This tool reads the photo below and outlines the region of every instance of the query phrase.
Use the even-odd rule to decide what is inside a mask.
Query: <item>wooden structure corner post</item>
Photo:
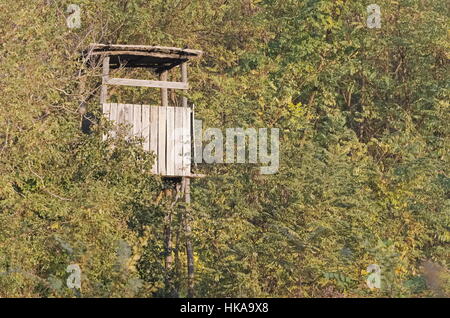
[[[181,64],[181,72],[182,82],[187,84],[188,82],[187,64],[187,62],[185,62]],[[187,97],[182,96],[182,106],[184,107],[188,107],[188,102]]]
[[[104,58],[103,56],[102,67],[102,80],[101,93],[100,100],[101,104],[103,104],[107,102],[108,93],[107,92],[107,83],[109,78],[110,62],[110,58],[109,56],[105,56]]]
[[[186,242],[185,240],[186,247],[187,267],[188,281],[187,296],[191,298],[195,296],[194,290],[195,268],[194,252],[193,250],[192,237],[190,205],[191,201],[190,190],[190,178],[186,177],[183,177],[185,200],[186,204],[185,212],[184,217],[184,227]]]
[[[168,89],[166,88],[161,88],[161,106],[167,107],[168,105]],[[160,74],[160,80],[166,82],[167,82],[168,78],[168,72],[169,71],[165,70]]]
[[[182,180],[184,190],[186,207],[184,219],[184,227],[186,239],[186,253],[187,261],[188,283],[188,297],[194,297],[194,276],[195,270],[194,255],[192,243],[192,231],[190,221],[191,217],[190,208],[191,199],[190,190],[190,177],[183,177]],[[187,85],[188,81],[187,62],[181,63],[181,81]],[[188,108],[188,102],[187,97],[183,96],[182,99],[182,106]],[[189,170],[189,174],[191,173]]]

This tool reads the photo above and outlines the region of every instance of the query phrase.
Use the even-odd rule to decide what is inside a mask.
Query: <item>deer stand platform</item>
[[[85,54],[91,59],[97,60],[102,66],[102,82],[100,100],[103,110],[103,115],[110,120],[118,124],[127,124],[131,129],[127,135],[142,137],[144,150],[153,152],[156,156],[152,169],[152,173],[175,181],[176,196],[172,206],[176,203],[180,194],[184,194],[186,203],[190,204],[190,178],[202,176],[193,174],[191,169],[194,113],[192,108],[188,106],[188,101],[186,97],[182,97],[181,106],[169,106],[168,89],[178,89],[185,90],[189,89],[187,70],[187,64],[190,59],[200,57],[203,51],[169,47],[134,45],[117,45],[91,44]],[[140,87],[159,88],[161,93],[161,105],[156,105],[108,103],[108,87],[116,85]],[[182,221],[185,230],[188,280],[188,296],[193,296],[194,260],[191,239],[189,208],[188,207]],[[159,75],[159,80],[147,80],[110,77],[110,70],[120,68],[149,68]],[[165,237],[166,253],[165,263],[167,272],[171,272],[172,264],[172,239],[171,228],[172,216],[170,212],[166,215]],[[181,81],[168,81],[168,73],[175,68],[181,69]],[[172,195],[170,189],[166,195]],[[167,285],[171,285],[169,277]]]

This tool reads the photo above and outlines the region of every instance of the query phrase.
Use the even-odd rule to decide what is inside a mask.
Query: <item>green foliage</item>
[[[168,199],[160,199],[161,189],[174,187],[149,172],[152,155],[141,151],[138,140],[102,141],[102,135],[109,127],[102,120],[88,136],[80,132],[79,104],[91,92],[97,92],[101,73],[97,68],[82,75],[79,54],[90,42],[179,46],[205,50],[205,56],[191,65],[189,98],[196,106],[196,115],[208,127],[280,127],[280,168],[277,174],[263,176],[255,165],[198,165],[209,177],[192,182],[192,226],[196,268],[195,295],[207,297],[411,297],[449,295],[448,268],[450,232],[449,171],[449,75],[448,4],[440,0],[377,1],[382,10],[382,29],[366,28],[366,1],[187,0],[105,0],[37,1],[13,0],[0,2],[0,297],[150,297],[170,295],[166,281],[171,276],[178,295],[187,296],[182,203],[172,207]],[[170,274],[164,269],[164,216],[172,212],[175,267]],[[159,92],[142,89],[112,89],[111,101],[153,101]],[[66,266],[77,263],[82,268],[82,290],[78,295],[66,287]],[[366,284],[368,264],[381,265],[382,290],[370,290]],[[65,10],[70,3],[81,5],[81,29],[68,29]],[[424,259],[440,265],[438,282],[431,282],[420,266]],[[101,117],[96,96],[87,102],[89,110]],[[88,84],[81,93],[77,86],[84,75]]]

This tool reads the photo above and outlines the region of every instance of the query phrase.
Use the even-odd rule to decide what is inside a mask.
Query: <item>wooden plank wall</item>
[[[142,148],[146,151],[151,151],[155,153],[156,157],[155,163],[152,167],[152,173],[164,176],[190,176],[191,172],[191,118],[192,114],[191,109],[186,107],[156,106],[129,104],[103,103],[103,113],[105,117],[117,125],[122,124],[128,129],[124,132],[127,138],[135,136],[143,138]],[[117,135],[118,128],[115,128],[108,135],[113,138]],[[104,140],[108,137],[104,135]]]

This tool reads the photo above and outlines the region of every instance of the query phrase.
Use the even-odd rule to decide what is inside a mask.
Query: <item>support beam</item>
[[[110,78],[107,80],[107,84],[112,85],[130,86],[145,87],[149,87],[165,89],[171,88],[172,89],[188,89],[188,84],[180,82],[159,81],[145,80],[132,79],[118,78]]]

